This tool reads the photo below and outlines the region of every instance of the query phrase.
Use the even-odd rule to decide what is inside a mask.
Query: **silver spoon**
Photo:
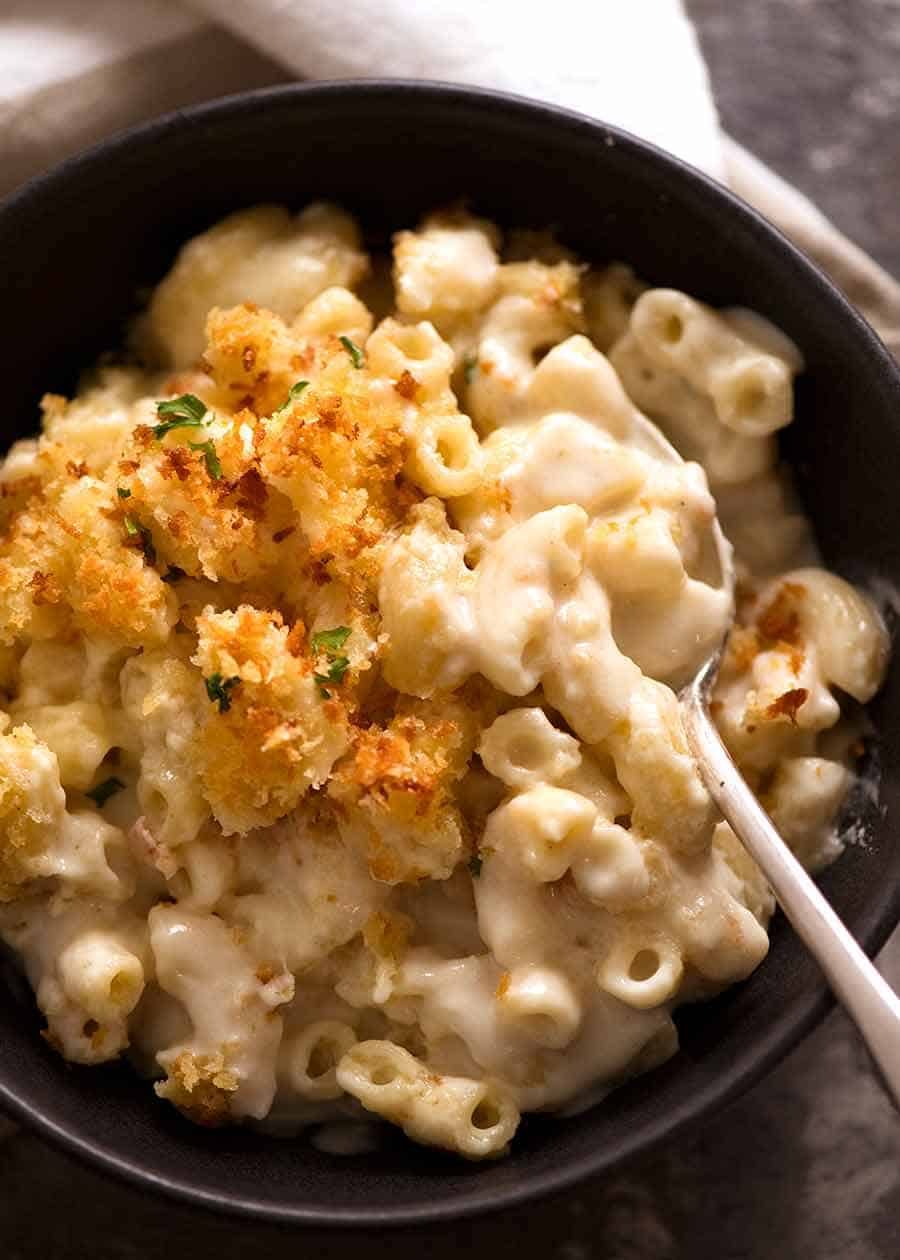
[[[732,760],[711,717],[709,706],[725,646],[730,625],[721,641],[678,695],[687,738],[706,788],[738,838],[765,875],[785,915],[821,967],[833,991],[855,1023],[896,1106],[900,1107],[900,999],[874,966],[782,838]],[[734,601],[735,578],[731,547],[716,519],[712,529],[723,588]],[[654,424],[637,412],[635,422],[648,445],[667,460],[684,461]]]

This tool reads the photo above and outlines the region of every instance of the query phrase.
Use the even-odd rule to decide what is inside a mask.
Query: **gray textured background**
[[[464,1248],[482,1255],[540,1252],[552,1260],[675,1260],[891,1260],[900,1256],[900,1126],[871,1077],[863,1053],[842,1016],[836,1014],[753,1092],[686,1138],[612,1177],[506,1216],[419,1233],[370,1237],[364,1243],[373,1260],[451,1257]],[[900,139],[900,0],[687,0],[701,34],[725,126],[732,134],[814,198],[845,231],[900,275]],[[0,1140],[0,1257],[4,1260],[127,1260],[171,1260],[189,1254],[221,1260],[281,1260],[298,1252],[339,1260],[357,1252],[360,1243],[318,1232],[296,1234],[207,1217],[112,1184],[85,1170],[22,1131]],[[883,961],[895,982],[900,981],[900,938],[895,937]],[[260,66],[259,82],[284,78],[279,68]]]
[[[729,132],[818,202],[835,223],[896,275],[900,275],[900,135],[900,0],[684,0],[698,28],[711,73],[723,124]]]

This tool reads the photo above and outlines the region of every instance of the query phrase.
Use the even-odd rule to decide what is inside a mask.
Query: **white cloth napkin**
[[[383,76],[442,79],[508,89],[594,115],[654,142],[724,182],[760,209],[827,270],[895,352],[900,355],[900,285],[833,227],[814,205],[721,133],[697,39],[679,0],[554,0],[550,10],[529,0],[331,0],[4,0],[0,40],[0,193],[102,136],[172,108],[284,79]]]
[[[529,0],[268,0],[4,0],[0,42],[0,193],[112,131],[170,109],[231,92],[293,78],[388,76],[441,79],[506,89],[571,107],[647,138],[725,182],[760,209],[821,264],[876,327],[890,348],[900,355],[900,285],[833,227],[808,200],[720,132],[705,66],[681,0],[553,0],[551,7]]]

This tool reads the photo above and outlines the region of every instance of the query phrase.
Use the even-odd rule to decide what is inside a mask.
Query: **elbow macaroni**
[[[54,1044],[69,1060],[97,1064],[127,1052],[157,1075],[156,1094],[206,1126],[277,1114],[282,1127],[367,1111],[398,1125],[413,1139],[480,1160],[505,1152],[524,1110],[559,1109],[675,1053],[674,1008],[747,976],[766,953],[772,892],[709,800],[687,747],[675,692],[724,633],[732,610],[707,573],[708,531],[717,513],[734,541],[741,578],[737,613],[713,706],[732,753],[802,862],[815,869],[840,852],[836,819],[854,776],[840,695],[867,703],[882,680],[889,646],[878,613],[858,590],[821,568],[777,462],[774,432],[792,420],[797,348],[750,311],[715,311],[681,292],[649,288],[621,263],[590,270],[549,238],[521,233],[506,248],[496,226],[456,209],[394,237],[395,312],[376,322],[354,289],[369,269],[357,226],[343,211],[318,203],[294,217],[276,206],[239,211],[186,245],[133,331],[143,367],[103,368],[75,400],[45,397],[43,436],[15,444],[0,472],[0,936],[19,954]],[[641,420],[649,414],[689,462],[662,461]]]

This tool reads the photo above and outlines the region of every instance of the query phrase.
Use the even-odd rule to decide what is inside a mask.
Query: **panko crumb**
[[[35,735],[29,726],[15,727],[9,734],[0,734],[0,902],[10,901],[28,893],[30,883],[51,873],[46,860],[63,815],[65,799],[60,783],[56,756]]]
[[[338,765],[328,787],[332,798],[344,807],[338,816],[341,829],[365,846],[372,878],[389,884],[415,883],[424,878],[447,878],[466,852],[467,825],[454,790],[466,771],[491,701],[485,688],[472,683],[457,693],[421,700],[403,697],[390,721],[354,731],[349,755]]]
[[[206,721],[199,733],[196,750],[199,772],[210,807],[226,835],[274,823],[290,812],[310,789],[322,785],[348,744],[346,712],[340,700],[325,694],[315,678],[315,661],[300,635],[286,626],[280,614],[243,605],[234,611],[218,613],[209,608],[197,618],[198,650],[193,659],[207,681],[211,699]]]
[[[231,1097],[239,1088],[239,1080],[235,1073],[227,1070],[224,1052],[200,1056],[185,1050],[178,1055],[169,1068],[166,1080],[155,1083],[154,1088],[158,1096],[171,1102],[190,1120],[203,1127],[218,1127],[230,1121]]]

